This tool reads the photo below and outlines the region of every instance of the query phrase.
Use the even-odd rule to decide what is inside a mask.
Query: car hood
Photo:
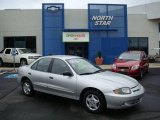
[[[124,68],[124,66],[128,67],[139,64],[141,62],[139,61],[132,61],[128,60],[130,61],[126,60],[118,60],[115,62],[116,66],[123,66]]]
[[[139,84],[135,79],[128,76],[117,73],[112,72],[108,71],[106,71],[104,72],[98,73],[89,75],[85,75],[84,77],[91,80],[95,81],[96,84],[100,83],[100,84],[104,85],[106,84],[115,88],[129,87],[131,88]]]

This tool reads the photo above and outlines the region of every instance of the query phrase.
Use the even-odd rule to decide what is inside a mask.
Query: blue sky
[[[42,3],[65,3],[65,8],[68,9],[87,9],[87,4],[90,3],[97,3],[114,4],[126,4],[129,6],[127,7],[133,6],[149,3],[160,1],[160,0],[0,0],[0,9],[41,9]]]

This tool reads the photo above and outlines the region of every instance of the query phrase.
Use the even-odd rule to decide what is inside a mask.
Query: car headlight
[[[139,65],[135,65],[131,67],[131,70],[135,70],[139,68]]]
[[[113,69],[116,69],[116,65],[114,63],[112,66]]]
[[[120,88],[112,91],[116,94],[123,94],[121,95],[126,94],[131,94],[131,92],[130,88],[126,87],[122,87],[124,88]]]
[[[28,59],[34,59],[34,56],[28,56]]]

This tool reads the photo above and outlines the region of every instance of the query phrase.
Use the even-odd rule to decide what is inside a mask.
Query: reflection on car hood
[[[115,88],[128,87],[132,88],[133,87],[139,84],[135,79],[128,76],[117,73],[106,71],[107,72],[96,73],[98,74],[85,75],[84,77],[88,79],[95,80],[98,85],[98,83],[103,84],[107,84],[111,86],[114,86]]]

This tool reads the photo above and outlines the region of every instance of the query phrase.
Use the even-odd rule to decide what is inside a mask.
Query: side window
[[[68,71],[71,71],[68,65],[63,61],[59,59],[54,59],[54,61],[52,65],[52,69],[51,72],[55,74],[60,74],[61,76],[64,72]]]
[[[43,58],[40,60],[39,61],[36,69],[39,71],[46,72],[48,71],[49,66],[52,59],[50,58]]]
[[[11,50],[12,49],[6,49],[5,54],[10,54]]]
[[[35,62],[31,67],[31,69],[36,70],[37,68],[38,63],[40,61]]]

